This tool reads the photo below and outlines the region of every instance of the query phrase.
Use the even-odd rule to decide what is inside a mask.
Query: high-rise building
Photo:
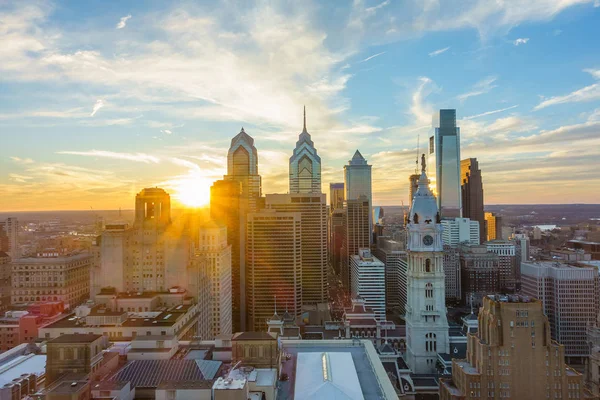
[[[321,160],[317,153],[310,135],[307,130],[306,125],[306,108],[304,108],[304,120],[303,129],[299,136],[297,143],[289,162],[289,190],[290,194],[305,193],[321,194]]]
[[[582,375],[565,364],[563,345],[551,340],[548,320],[543,313],[542,304],[539,300],[520,296],[497,296],[489,295],[484,298],[483,307],[479,314],[479,328],[477,333],[468,333],[466,359],[453,359],[452,364],[452,378],[441,378],[439,385],[440,400],[484,399],[568,399],[585,398]]]
[[[273,210],[264,210],[260,212],[248,214],[247,263],[247,282],[248,328],[253,331],[266,330],[267,326],[267,321],[276,311],[277,306],[295,316],[300,315],[302,302],[302,240],[301,213],[277,212]]]
[[[499,259],[498,255],[488,251],[486,245],[470,245],[466,244],[459,247],[460,259],[460,271],[462,298],[463,303],[472,305],[478,307],[482,304],[484,296],[489,294],[502,292],[501,285]]]
[[[330,183],[330,203],[329,201],[330,208],[330,212],[333,212],[335,210],[343,208],[344,196],[345,196],[344,187],[344,182],[340,183]]]
[[[405,247],[403,243],[393,240],[388,237],[379,237],[377,243],[377,247],[374,251],[374,255],[385,265],[385,295],[386,309],[391,309],[403,314],[405,313],[406,300],[407,294],[407,264]]]
[[[415,194],[418,188],[418,181],[420,177],[420,174],[411,174],[409,177],[409,204],[411,204],[413,200]]]
[[[189,281],[188,288],[189,293],[197,300],[198,307],[197,307],[195,336],[197,336],[202,340],[211,340],[215,339],[213,325],[215,312],[212,311],[216,300],[213,297],[213,286],[214,282],[212,272],[211,262],[208,255],[200,251],[200,249],[196,248],[192,257],[188,275],[187,277]],[[200,244],[201,237],[198,238]]]
[[[583,359],[590,355],[586,335],[586,328],[590,322],[596,320],[599,310],[599,299],[600,281],[597,267],[586,267],[551,261],[522,263],[522,293],[528,295],[536,297],[542,301],[543,309],[549,320],[552,338],[565,346],[565,355],[582,364]]]
[[[452,219],[445,219],[441,221],[442,225],[444,228],[442,236],[445,245],[456,246],[461,243],[480,244],[480,230],[478,221],[475,221],[468,218],[454,218]]]
[[[451,246],[444,244],[443,248],[444,256],[444,263],[445,289],[446,301],[456,302],[461,300],[462,296],[461,273],[460,254],[457,246]]]
[[[11,303],[11,292],[12,288],[11,286],[12,268],[10,262],[10,256],[6,253],[4,251],[0,251],[0,311],[5,310]]]
[[[435,198],[429,187],[429,181],[425,172],[425,157],[423,154],[422,163],[422,171],[417,192],[416,191],[408,219],[407,230],[408,237],[407,244],[408,263],[407,282],[408,292],[405,318],[406,322],[407,350],[405,359],[412,372],[418,374],[436,372],[437,353],[449,353],[449,336],[445,302],[445,282],[444,278],[442,228],[439,219],[439,213]]]
[[[372,255],[370,249],[366,248],[361,248],[358,255],[351,255],[351,293],[353,298],[359,296],[365,301],[365,305],[373,310],[377,320],[382,321],[386,320],[385,264]]]
[[[482,178],[481,172],[476,158],[469,158],[460,161],[461,176],[462,211],[462,217],[468,218],[479,223],[479,231],[480,243],[482,243],[486,237],[485,232],[484,197]]]
[[[231,268],[232,326],[233,332],[237,332],[241,330],[241,289],[242,285],[241,280],[241,258],[242,244],[245,243],[245,237],[240,236],[244,232],[240,204],[240,198],[242,191],[241,182],[233,180],[219,180],[214,182],[211,188],[210,213],[211,219],[220,224],[224,224],[227,228],[227,240],[231,247]]]
[[[520,270],[517,270],[515,244],[512,242],[504,240],[493,240],[485,243],[488,252],[491,252],[498,255],[500,278],[500,290],[504,293],[514,293],[520,284]]]
[[[369,213],[369,232],[372,232],[372,218],[370,209],[372,206],[372,187],[371,168],[372,166],[367,164],[367,161],[357,149],[351,160],[349,160],[348,165],[344,165],[344,175],[345,197],[345,201],[353,200],[357,200],[364,197],[368,201]]]
[[[89,299],[90,292],[90,274],[91,256],[87,253],[83,253],[61,256],[56,253],[51,253],[44,256],[21,258],[12,261],[11,265],[12,271],[12,303],[55,301],[62,301],[65,306],[73,307]]]
[[[262,204],[261,198],[262,188],[261,177],[258,173],[258,155],[253,138],[246,133],[243,129],[232,139],[227,158],[227,173],[223,180],[239,182],[241,186],[241,193],[239,201],[240,232],[239,261],[239,303],[236,294],[237,288],[236,279],[237,271],[234,271],[234,316],[236,320],[239,309],[239,330],[246,330],[247,312],[246,297],[247,289],[246,263],[247,213],[258,212]],[[236,302],[240,304],[236,308]]]
[[[19,232],[19,228],[18,219],[14,217],[9,217],[4,221],[0,223],[0,236],[4,237],[4,239],[0,238],[0,251],[6,252],[12,259],[16,259],[20,257],[19,239],[18,236]]]
[[[485,212],[486,230],[486,236],[487,236],[486,240],[489,241],[498,239],[502,239],[502,218],[494,213],[490,212]]]
[[[358,200],[345,200],[345,242],[343,243],[341,273],[342,281],[346,288],[350,288],[351,279],[350,260],[352,255],[357,255],[360,248],[370,248],[371,242],[371,237],[370,220],[372,215],[371,210],[370,203],[365,196],[361,196]]]
[[[600,316],[595,319],[593,324],[590,324],[587,329],[587,337],[588,351],[590,355],[585,371],[585,376],[586,386],[594,396],[600,397]]]
[[[232,301],[231,278],[231,246],[227,242],[227,227],[216,223],[211,220],[200,227],[198,249],[199,253],[207,259],[207,270],[210,280],[210,292],[211,326],[212,338],[222,334],[232,334]]]
[[[326,194],[306,193],[302,194],[267,194],[265,200],[266,209],[272,209],[277,211],[299,213],[301,217],[301,234],[302,240],[301,244],[302,260],[302,299],[303,305],[314,305],[327,302],[327,215]]]
[[[344,259],[343,250],[347,247],[345,246],[346,236],[346,217],[347,209],[337,209],[330,213],[330,247],[329,251],[330,261],[336,274],[340,274],[343,268],[342,263]]]
[[[429,164],[431,167],[428,171],[430,180],[434,193],[437,198],[437,202],[440,215],[444,218],[448,217],[453,218],[462,216],[460,173],[460,128],[456,126],[456,110],[452,109],[443,109],[433,115],[433,127],[434,133],[429,139]]]

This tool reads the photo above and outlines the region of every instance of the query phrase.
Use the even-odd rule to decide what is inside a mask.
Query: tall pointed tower
[[[429,181],[425,172],[425,155],[422,155],[422,170],[407,223],[407,254],[408,252],[406,323],[407,333],[407,343],[406,362],[414,373],[434,373],[436,368],[437,353],[449,353],[449,343],[448,324],[446,316],[443,259],[442,227],[436,199],[429,188]]]
[[[294,150],[289,162],[289,190],[291,194],[308,193],[321,194],[321,161],[310,135],[307,130],[306,125],[306,110],[304,107],[304,119],[303,130],[300,134]]]

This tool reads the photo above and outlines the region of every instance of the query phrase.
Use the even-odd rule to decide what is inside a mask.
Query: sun
[[[183,177],[175,184],[175,197],[182,205],[193,208],[201,207],[207,205],[210,200],[210,187],[211,183],[206,177],[191,175],[189,176]]]

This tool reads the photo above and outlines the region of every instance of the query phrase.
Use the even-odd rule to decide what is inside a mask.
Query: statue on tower
[[[425,154],[423,153],[421,157],[421,160],[422,172],[425,172],[426,167]]]

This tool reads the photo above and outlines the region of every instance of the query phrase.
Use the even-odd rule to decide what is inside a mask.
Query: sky
[[[417,154],[424,152],[434,110],[455,107],[461,132],[461,158],[476,157],[482,171],[486,204],[600,203],[600,0],[480,0],[230,1],[214,2],[112,1],[0,1],[0,211],[100,209],[133,208],[135,194],[145,187],[161,186],[171,193],[175,204],[206,203],[211,183],[226,174],[226,156],[230,141],[242,128],[255,139],[264,193],[286,193],[288,188],[288,161],[302,128],[302,108],[306,105],[308,130],[322,159],[323,192],[328,192],[330,182],[343,182],[343,168],[357,148],[373,167],[373,199],[375,206],[408,204],[408,176],[414,171]]]

